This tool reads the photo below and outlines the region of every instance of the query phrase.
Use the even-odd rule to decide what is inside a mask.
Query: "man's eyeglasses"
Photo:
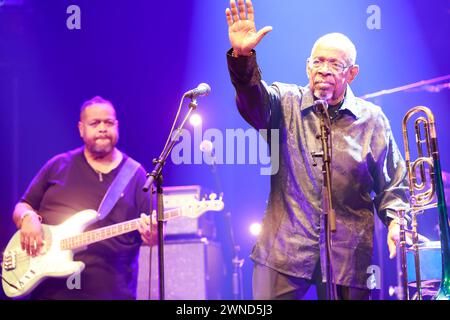
[[[332,61],[316,59],[308,59],[308,61],[310,68],[317,70],[319,69],[325,65],[327,65],[327,68],[333,72],[334,73],[341,73],[345,71],[348,68],[352,66],[352,64],[346,65],[336,61]]]

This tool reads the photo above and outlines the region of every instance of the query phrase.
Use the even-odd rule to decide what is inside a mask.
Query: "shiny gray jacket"
[[[314,98],[309,88],[291,84],[275,83],[269,86],[263,81],[256,60],[256,56],[234,58],[228,52],[227,59],[231,80],[236,90],[236,99],[239,112],[248,123],[256,129],[279,129],[279,154],[271,157],[278,157],[279,169],[271,178],[270,196],[263,221],[262,231],[250,257],[255,261],[288,275],[311,279],[315,265],[320,259],[323,277],[325,281],[325,243],[322,213],[322,191],[323,179],[321,158],[313,160],[311,153],[322,151],[321,140],[316,137],[320,132],[320,117],[312,108]],[[332,200],[336,215],[337,232],[332,235],[332,263],[335,282],[340,285],[367,288],[367,268],[371,265],[373,246],[374,216],[375,210],[385,225],[396,216],[396,209],[408,207],[405,164],[394,139],[389,122],[380,107],[356,97],[348,86],[344,102],[337,117],[332,122]],[[319,165],[313,166],[314,160]]]

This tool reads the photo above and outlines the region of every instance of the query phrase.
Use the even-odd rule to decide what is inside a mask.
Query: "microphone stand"
[[[197,105],[196,97],[192,97],[189,105],[189,109],[185,117],[180,125],[176,130],[174,135],[166,145],[158,158],[153,160],[154,169],[151,173],[147,173],[147,179],[142,190],[147,193],[151,186],[156,181],[157,203],[157,217],[158,239],[158,265],[160,300],[165,300],[164,273],[164,237],[163,233],[164,219],[164,212],[163,189],[162,184],[163,180],[162,175],[162,170],[166,161],[182,132],[184,126],[192,111],[196,109]],[[183,99],[186,98],[184,94]]]
[[[233,300],[243,300],[243,286],[242,267],[244,263],[244,259],[239,258],[240,247],[235,241],[231,220],[231,212],[227,212],[225,215],[227,222],[227,226],[233,252],[233,256],[232,260],[233,270],[231,282],[232,286],[232,290]],[[221,181],[217,170],[216,163],[216,159],[213,148],[210,153],[212,158],[212,162],[210,167],[211,171],[214,176],[216,186],[221,198],[223,195]]]
[[[335,212],[333,208],[332,201],[331,176],[331,155],[332,147],[330,142],[331,138],[331,123],[328,112],[326,108],[319,108],[320,114],[320,136],[322,143],[322,152],[313,152],[312,156],[322,158],[323,188],[322,192],[323,198],[323,207],[324,219],[326,251],[326,270],[327,292],[327,300],[336,300],[337,296],[336,285],[333,280],[332,261],[332,253],[331,249],[332,245],[331,233],[336,232],[336,221]]]
[[[232,288],[233,300],[243,300],[243,290],[242,271],[242,267],[245,259],[239,259],[240,246],[235,243],[231,221],[231,212],[226,212],[225,217],[227,218],[229,233],[233,250],[233,254],[232,263],[233,267],[232,280]]]
[[[214,151],[211,152],[212,158],[211,171],[214,177],[216,186],[217,186],[218,190],[220,196],[223,196],[223,192],[221,183],[218,171],[217,172],[216,159],[214,152]]]

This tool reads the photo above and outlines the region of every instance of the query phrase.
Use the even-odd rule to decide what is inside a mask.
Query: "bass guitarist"
[[[79,132],[84,143],[82,147],[56,156],[49,160],[36,176],[14,209],[13,219],[20,232],[20,240],[22,248],[29,256],[36,257],[45,249],[51,239],[43,239],[42,224],[55,225],[60,224],[79,211],[99,208],[105,194],[126,161],[129,157],[116,148],[119,136],[115,109],[111,102],[98,96],[82,104],[78,126]],[[47,278],[34,289],[27,298],[34,299],[55,299],[59,300],[74,299],[136,299],[138,255],[141,242],[152,245],[157,242],[157,237],[155,223],[151,224],[148,214],[150,209],[150,198],[148,193],[144,193],[141,189],[146,180],[146,173],[143,167],[138,164],[137,168],[115,204],[105,218],[90,225],[87,230],[101,227],[140,217],[138,230],[92,244],[85,250],[75,253],[74,260],[83,262],[85,266],[75,287],[69,286],[67,278]]]

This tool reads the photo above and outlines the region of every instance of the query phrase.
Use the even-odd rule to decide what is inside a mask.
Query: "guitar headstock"
[[[208,198],[209,200],[204,199],[200,200],[193,200],[185,205],[181,208],[183,216],[191,218],[196,218],[208,211],[221,211],[224,207],[224,203],[221,195],[217,200],[217,196],[215,193],[211,193]]]

